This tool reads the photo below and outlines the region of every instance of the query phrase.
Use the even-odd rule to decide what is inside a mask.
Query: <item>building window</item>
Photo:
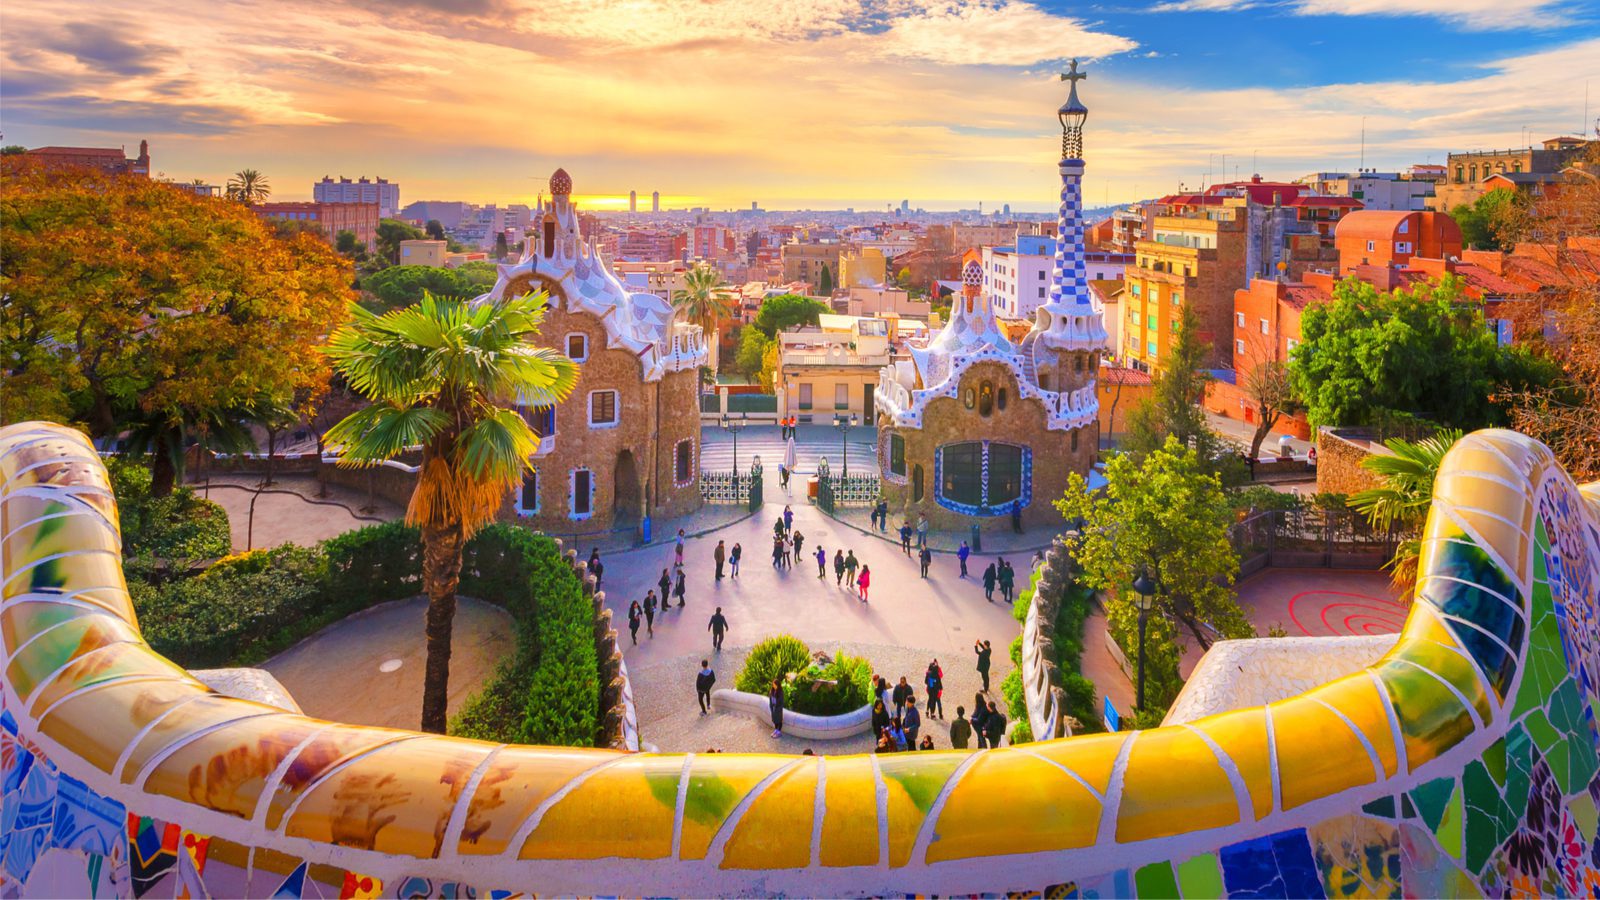
[[[889,470],[891,474],[904,477],[906,473],[905,450],[905,440],[900,434],[891,434],[889,438]]]
[[[836,383],[835,400],[835,406],[836,410],[848,410],[850,405],[849,394],[849,385],[842,383]]]
[[[942,506],[970,515],[1007,515],[1011,503],[1020,499],[1025,505],[1031,500],[1031,453],[1027,447],[987,441],[972,441],[942,446],[936,455],[936,476],[937,500]]]
[[[1080,354],[1074,354],[1074,372],[1082,373],[1084,364],[1083,356]]]
[[[981,416],[987,417],[992,415],[995,396],[993,382],[985,381],[979,386],[978,405],[978,411]]]
[[[539,510],[538,471],[529,470],[524,474],[521,486],[517,495],[516,509],[519,514],[527,516],[537,514]]]
[[[1298,340],[1290,338],[1286,340],[1286,351],[1292,352],[1298,345]]]
[[[618,424],[617,392],[612,390],[591,391],[589,397],[589,424],[593,427],[613,427]]]
[[[1147,341],[1147,355],[1153,360],[1156,356],[1156,341]]]
[[[1038,280],[1044,281],[1046,277],[1046,274],[1043,270],[1039,270],[1037,273]]]
[[[1236,353],[1242,356],[1245,352],[1245,342],[1241,339],[1236,339],[1235,346]]]
[[[1042,299],[1046,297],[1046,287],[1042,286],[1038,288],[1038,297]]]
[[[920,463],[912,469],[912,500],[914,503],[923,501],[925,493],[925,480],[924,467]]]
[[[1075,428],[1070,431],[1070,450],[1075,453],[1079,448],[1079,433],[1080,429]]]
[[[1175,292],[1171,294],[1171,305],[1175,307],[1181,305],[1181,294]]]
[[[1412,252],[1412,246],[1410,242],[1397,242],[1395,245],[1395,252],[1401,254],[1408,254]]]
[[[1236,312],[1236,326],[1243,328],[1246,324],[1246,319],[1244,313],[1240,312]]]
[[[586,468],[578,468],[571,471],[569,490],[569,505],[572,519],[585,519],[591,517],[593,512],[594,484],[592,472]]]
[[[1455,182],[1459,184],[1464,181],[1464,166],[1458,165],[1455,171]]]
[[[976,390],[968,386],[963,392],[963,403],[966,409],[970,410],[975,408],[976,404]]]
[[[798,404],[800,409],[805,410],[811,410],[813,407],[813,385],[810,383],[802,383],[798,386],[799,390]]]
[[[553,436],[556,432],[556,418],[554,405],[545,407],[525,408],[523,412],[523,417],[535,435],[541,438]]]
[[[689,439],[682,439],[675,446],[674,473],[675,485],[680,487],[688,484],[693,481],[693,441]]]
[[[566,354],[571,360],[579,362],[587,360],[588,356],[588,336],[581,333],[573,333],[566,336]]]
[[[1152,313],[1147,316],[1147,328],[1150,330],[1155,330],[1157,326],[1156,321],[1156,315]]]
[[[1270,334],[1270,328],[1268,320],[1263,317],[1260,321],[1260,328],[1261,334],[1266,335]]]
[[[1051,373],[1047,371],[1038,372],[1038,381],[1039,385],[1042,390],[1049,391],[1051,383]]]
[[[1375,252],[1375,241],[1369,240],[1367,244],[1366,248],[1368,252]]]
[[[1008,390],[1004,387],[1000,387],[997,392],[997,408],[1002,411],[1006,410],[1008,399]]]

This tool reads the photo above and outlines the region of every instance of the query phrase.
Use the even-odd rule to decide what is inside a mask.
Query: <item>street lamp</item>
[[[1142,570],[1131,584],[1137,596],[1136,603],[1139,614],[1139,626],[1137,678],[1136,708],[1142,711],[1144,707],[1145,687],[1145,642],[1148,613],[1153,606],[1153,597],[1157,590],[1157,585],[1154,579],[1150,577],[1147,570]]]
[[[727,414],[723,414],[720,421],[721,427],[730,433],[733,438],[733,470],[736,480],[738,475],[737,454],[737,440],[738,434],[748,423],[748,413],[742,413],[739,419],[731,419]]]
[[[846,415],[835,415],[834,424],[841,434],[842,448],[843,452],[841,464],[841,477],[848,477],[848,433],[850,428],[858,423],[857,415],[853,414]]]

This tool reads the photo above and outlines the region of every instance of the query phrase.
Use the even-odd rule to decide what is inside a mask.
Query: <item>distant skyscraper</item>
[[[1009,203],[1003,205],[1003,216],[1011,216],[1011,211]]]
[[[314,201],[320,203],[373,203],[378,205],[380,218],[391,218],[397,215],[400,209],[398,184],[383,178],[373,180],[363,176],[356,180],[344,177],[336,179],[326,176],[320,181],[313,184]]]
[[[903,199],[899,209],[903,213],[909,212],[909,200]]]
[[[629,197],[629,209],[630,213],[637,212],[637,198],[636,191],[630,190]]]
[[[751,201],[751,211],[754,212],[759,210],[758,203],[757,201]]]
[[[659,191],[652,191],[652,207],[651,211],[654,213],[660,213],[660,195]]]

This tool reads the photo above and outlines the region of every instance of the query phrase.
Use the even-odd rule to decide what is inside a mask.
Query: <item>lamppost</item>
[[[742,413],[739,419],[732,419],[725,413],[721,418],[721,427],[730,433],[733,439],[733,472],[736,480],[738,475],[737,444],[738,433],[748,424],[748,413]]]
[[[1142,570],[1131,584],[1137,596],[1136,605],[1139,612],[1139,625],[1137,677],[1136,708],[1142,711],[1144,707],[1145,687],[1145,642],[1148,613],[1153,606],[1153,597],[1157,590],[1156,581],[1149,575],[1147,570]]]
[[[848,433],[850,428],[857,424],[858,418],[854,413],[847,415],[835,415],[834,424],[841,434],[841,438],[843,454],[841,464],[841,477],[848,477]]]

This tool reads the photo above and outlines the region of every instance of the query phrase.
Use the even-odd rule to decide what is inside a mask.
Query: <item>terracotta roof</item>
[[[1480,294],[1495,297],[1515,296],[1530,293],[1532,289],[1529,285],[1503,277],[1483,267],[1474,264],[1458,263],[1455,267],[1455,273],[1473,290]]]
[[[1394,210],[1357,210],[1339,220],[1335,233],[1336,238],[1358,238],[1388,240],[1394,236],[1399,225],[1415,213],[1410,211]]]
[[[1298,310],[1303,310],[1310,304],[1316,302],[1326,302],[1331,296],[1316,286],[1300,283],[1286,284],[1282,300],[1288,305]]]
[[[119,159],[125,159],[125,151],[120,148],[95,148],[49,146],[31,149],[28,153],[36,155],[67,155],[100,156]]]
[[[1101,366],[1098,375],[1098,379],[1101,383],[1137,386],[1153,384],[1153,379],[1150,374],[1130,367]]]

